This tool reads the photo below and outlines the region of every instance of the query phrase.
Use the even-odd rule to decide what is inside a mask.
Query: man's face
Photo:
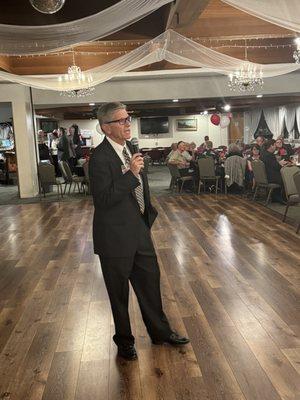
[[[120,122],[112,122],[108,124],[106,123],[102,123],[103,130],[108,137],[114,141],[119,144],[124,145],[125,141],[130,139],[131,135],[130,122],[126,122],[123,126]],[[115,121],[123,119],[126,119],[128,116],[128,112],[124,109],[119,109],[112,113],[107,122],[111,121]]]
[[[269,147],[268,151],[272,153],[274,153],[274,152],[276,148],[275,142],[274,144]]]

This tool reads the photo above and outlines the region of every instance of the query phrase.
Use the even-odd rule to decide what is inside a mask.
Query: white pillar
[[[30,88],[16,84],[1,84],[0,101],[12,103],[13,121],[18,170],[18,175],[20,198],[26,198],[33,197],[38,194],[38,184],[34,134],[34,128],[32,118],[32,112],[30,98]]]

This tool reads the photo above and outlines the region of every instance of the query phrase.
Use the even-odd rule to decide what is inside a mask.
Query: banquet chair
[[[80,194],[81,193],[80,186],[83,187],[84,185],[85,177],[79,177],[76,175],[72,175],[72,173],[69,165],[67,161],[61,161],[63,170],[65,171],[66,177],[67,182],[70,184],[69,190],[69,194],[70,193],[72,185],[74,184],[74,188],[73,192],[75,192],[75,191],[76,185]]]
[[[299,168],[295,166],[288,166],[281,168],[280,172],[283,182],[285,190],[287,201],[285,212],[283,217],[283,221],[285,221],[289,207],[292,205],[296,205],[300,203],[300,197],[298,193],[296,185],[294,181],[294,176],[299,173]]]
[[[274,183],[269,183],[267,179],[267,176],[265,166],[262,160],[256,160],[252,162],[251,163],[255,181],[255,190],[253,198],[253,202],[255,199],[259,188],[263,188],[266,189],[267,193],[267,198],[265,204],[266,205],[269,203],[273,190],[282,187],[278,184]]]
[[[241,191],[242,196],[243,196],[245,189],[245,179],[246,163],[246,159],[243,158],[237,155],[234,155],[227,158],[224,163],[225,181],[225,193],[227,196],[227,187],[229,187],[235,184],[237,187],[242,189],[242,193]]]
[[[195,181],[193,176],[181,176],[178,168],[177,165],[168,164],[168,167],[171,175],[171,179],[170,188],[172,191],[173,193],[176,188],[178,188],[179,189],[179,193],[182,193],[182,190],[186,181],[192,181],[195,188]],[[181,184],[180,186],[180,190],[178,186],[178,185]]]
[[[55,169],[54,165],[46,163],[39,163],[38,168],[39,179],[40,187],[40,193],[43,192],[45,198],[46,196],[46,188],[48,188],[51,186],[57,186],[57,189],[58,201],[60,196],[63,197],[62,182],[56,177],[55,173]]]
[[[198,161],[199,175],[198,194],[200,193],[200,189],[203,182],[204,193],[205,191],[205,182],[210,181],[214,181],[215,183],[215,194],[217,195],[219,180],[221,177],[218,175],[216,175],[215,168],[215,163],[213,157],[208,157],[204,158],[199,158]]]
[[[299,198],[300,196],[300,173],[298,168],[298,173],[294,175],[293,174],[293,178],[297,191]],[[299,232],[300,228],[300,222],[299,220],[298,226],[296,232],[297,233]]]

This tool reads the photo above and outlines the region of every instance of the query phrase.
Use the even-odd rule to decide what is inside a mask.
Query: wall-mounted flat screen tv
[[[141,124],[141,134],[148,134],[146,135],[153,134],[161,134],[168,133],[169,131],[169,122],[168,117],[144,117],[146,118],[141,118],[140,122]]]

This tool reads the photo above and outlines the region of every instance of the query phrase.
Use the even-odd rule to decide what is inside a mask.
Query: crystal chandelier
[[[82,85],[82,84],[86,84],[85,88],[75,90],[63,91],[61,93],[62,96],[73,97],[83,97],[91,95],[95,89],[92,85],[93,79],[92,75],[83,72],[80,67],[75,64],[75,56],[73,50],[72,54],[72,58],[73,64],[68,67],[67,73],[59,77],[59,81],[62,83],[66,82],[67,83]]]
[[[300,62],[300,37],[299,37],[295,39],[295,44],[297,45],[297,49],[293,52],[293,57],[295,61],[296,64],[299,64]]]
[[[240,69],[229,75],[229,80],[228,85],[230,90],[234,91],[237,89],[242,92],[253,91],[257,88],[261,88],[263,85],[263,74],[261,69],[258,73],[254,64],[248,61],[247,56],[247,48],[245,42],[245,62],[241,65]]]

